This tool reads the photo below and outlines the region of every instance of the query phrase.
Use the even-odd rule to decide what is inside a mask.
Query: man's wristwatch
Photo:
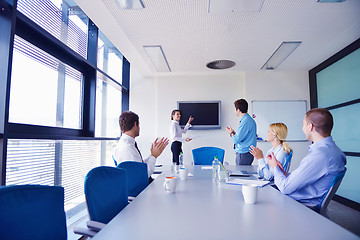
[[[230,135],[230,137],[233,137],[235,134],[235,132],[231,132]]]

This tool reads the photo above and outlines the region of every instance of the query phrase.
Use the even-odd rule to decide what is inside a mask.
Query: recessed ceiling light
[[[230,60],[214,60],[216,61],[209,62],[206,66],[211,69],[221,70],[222,69],[227,69],[232,67],[236,65],[236,63]]]
[[[261,69],[266,70],[272,70],[276,68],[301,44],[301,41],[296,41],[294,42],[283,42],[275,51],[262,67]]]
[[[151,46],[143,46],[146,52],[154,66],[158,72],[171,72],[170,66],[169,65],[162,48],[160,45],[155,45]]]
[[[144,4],[143,4],[142,0],[115,0],[116,3],[119,8],[123,10],[134,9],[140,9],[144,8]]]

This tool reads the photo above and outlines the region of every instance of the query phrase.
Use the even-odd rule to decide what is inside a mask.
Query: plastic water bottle
[[[173,162],[171,168],[171,170],[172,174],[176,174],[176,162]]]
[[[219,182],[219,179],[220,175],[219,177],[220,165],[220,160],[219,162],[218,157],[214,157],[214,159],[212,163],[212,181],[215,182]]]
[[[179,162],[180,168],[184,166],[183,156],[183,152],[181,152],[179,158]]]

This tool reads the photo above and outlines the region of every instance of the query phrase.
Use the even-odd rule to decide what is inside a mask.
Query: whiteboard
[[[288,131],[287,141],[306,141],[306,137],[302,130],[302,123],[305,115],[307,111],[307,105],[305,100],[300,100],[296,101],[252,101],[252,107],[253,117],[257,125],[257,130],[258,138],[267,139],[267,134],[270,124],[280,122],[286,124]]]

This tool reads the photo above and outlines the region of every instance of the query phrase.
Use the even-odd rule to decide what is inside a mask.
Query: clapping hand
[[[156,158],[160,155],[168,144],[169,143],[169,139],[163,137],[159,140],[158,138],[152,143],[150,151],[151,151],[151,155]]]
[[[277,157],[275,157],[273,152],[270,153],[270,154],[266,156],[267,161],[270,167],[273,168],[277,166],[277,162],[278,162],[276,158]]]
[[[284,170],[283,166],[282,165],[276,158],[277,157],[275,157],[273,152],[271,152],[266,158],[270,167],[274,168],[275,167],[279,167],[282,172],[283,172],[286,177],[287,175],[287,174]]]
[[[254,158],[258,160],[259,159],[260,159],[264,158],[262,150],[257,147],[254,147],[253,145],[251,146],[250,147],[250,152],[254,157]]]

